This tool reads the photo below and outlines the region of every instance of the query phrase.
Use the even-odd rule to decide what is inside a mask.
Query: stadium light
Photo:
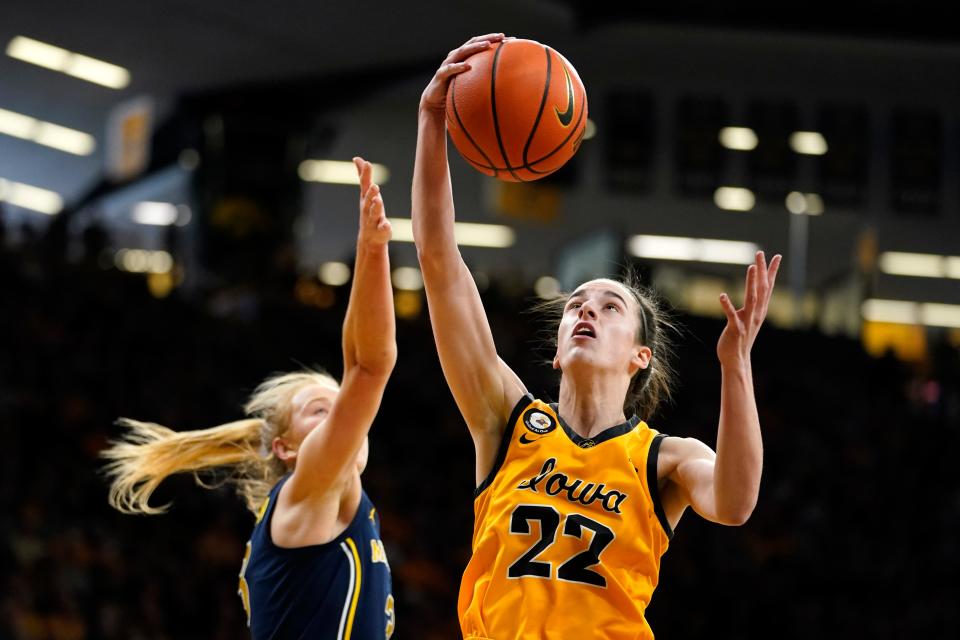
[[[359,182],[356,167],[352,161],[323,160],[308,159],[303,161],[299,166],[298,173],[301,179],[308,182],[357,185]],[[372,163],[372,181],[380,185],[387,183],[390,173],[387,167],[381,164]]]
[[[12,205],[49,215],[55,215],[63,209],[63,201],[61,196],[55,192],[30,185],[0,178],[0,201],[5,201]]]
[[[177,207],[171,203],[161,202],[140,202],[133,207],[131,216],[134,221],[140,224],[160,226],[167,226],[172,225],[177,222],[179,212]]]
[[[81,156],[90,155],[96,147],[95,139],[90,134],[44,121],[12,111],[0,108],[0,133],[26,140],[72,154]]]
[[[879,254],[879,267],[882,272],[890,275],[941,278],[960,279],[960,256],[948,256],[932,254],[890,251]]]
[[[756,199],[754,194],[750,189],[735,187],[719,187],[714,194],[714,203],[721,209],[733,211],[749,211],[753,209]]]
[[[396,289],[406,291],[416,291],[422,289],[424,285],[422,275],[419,269],[412,267],[398,267],[392,271],[392,283]]]
[[[628,242],[628,249],[633,256],[641,258],[729,264],[752,264],[759,249],[758,245],[750,242],[700,238],[650,235],[634,235]]]
[[[758,138],[753,129],[745,127],[723,127],[719,133],[719,140],[722,146],[728,149],[743,151],[750,151],[754,149],[758,146]]]
[[[128,70],[120,66],[74,52],[46,43],[22,36],[15,36],[8,44],[6,52],[9,57],[59,72],[93,83],[113,89],[123,89],[130,84],[130,75]]]
[[[326,284],[333,286],[341,286],[347,283],[351,276],[351,270],[349,266],[342,262],[327,262],[320,265],[318,272],[319,279]]]
[[[814,193],[804,193],[793,191],[788,194],[785,201],[786,208],[793,214],[820,215],[824,212],[824,205],[821,195]]]
[[[797,131],[792,133],[789,139],[789,145],[794,152],[805,155],[822,155],[826,154],[828,150],[828,146],[824,137],[821,133],[812,131]]]
[[[513,229],[504,225],[456,222],[454,226],[455,237],[458,245],[492,248],[504,248],[512,246],[515,242],[515,233]],[[392,226],[392,240],[402,242],[413,242],[412,220],[408,218],[388,218]]]

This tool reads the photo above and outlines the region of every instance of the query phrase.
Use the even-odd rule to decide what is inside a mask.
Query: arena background
[[[188,477],[168,481],[155,501],[174,501],[169,515],[124,517],[108,509],[98,456],[122,415],[194,429],[236,419],[246,394],[270,372],[319,363],[339,374],[339,338],[356,230],[356,186],[340,184],[314,160],[345,161],[357,153],[386,167],[383,189],[389,216],[408,219],[418,95],[447,51],[473,35],[497,30],[549,43],[574,62],[588,90],[592,135],[569,166],[541,183],[514,186],[482,177],[450,152],[459,220],[492,225],[462,249],[476,276],[502,356],[538,395],[556,394],[540,319],[524,312],[543,294],[631,264],[673,304],[684,328],[677,354],[681,388],[675,402],[646,419],[665,432],[715,442],[720,384],[714,348],[723,325],[717,294],[742,290],[742,245],[710,245],[694,238],[745,242],[786,258],[767,324],[754,350],[754,371],[765,442],[765,465],[759,505],[746,526],[726,529],[686,515],[663,562],[661,582],[647,614],[659,638],[956,638],[960,633],[960,488],[956,462],[960,431],[960,48],[954,16],[931,1],[778,4],[673,2],[669,8],[562,1],[284,3],[168,0],[82,2],[6,0],[0,9],[0,274],[0,425],[0,639],[245,638],[236,578],[252,518],[228,489],[202,491]],[[365,486],[381,511],[396,593],[399,640],[456,638],[455,592],[471,546],[472,444],[439,371],[411,245],[399,220],[391,254],[396,271],[399,361],[373,432]],[[102,67],[74,53],[123,67]]]

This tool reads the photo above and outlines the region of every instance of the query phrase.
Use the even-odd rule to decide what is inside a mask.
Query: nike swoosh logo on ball
[[[563,68],[566,79],[567,97],[567,110],[561,113],[558,107],[554,107],[557,116],[562,126],[566,127],[569,126],[572,121],[574,113],[574,96],[572,82],[566,67],[565,64]]]

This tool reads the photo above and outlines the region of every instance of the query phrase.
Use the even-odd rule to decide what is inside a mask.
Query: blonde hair
[[[169,504],[155,507],[148,504],[152,494],[163,480],[176,473],[192,472],[199,486],[214,488],[200,479],[199,472],[226,467],[230,473],[226,481],[233,483],[249,510],[256,513],[274,485],[288,470],[284,462],[275,457],[272,451],[273,439],[284,434],[289,427],[292,409],[291,401],[296,392],[308,384],[337,384],[336,380],[323,371],[307,369],[299,372],[275,374],[258,385],[243,407],[248,418],[206,429],[178,432],[161,425],[122,418],[117,423],[128,429],[121,439],[113,441],[100,455],[108,461],[104,470],[112,482],[108,499],[111,506],[124,513],[137,514],[158,514],[167,511]]]

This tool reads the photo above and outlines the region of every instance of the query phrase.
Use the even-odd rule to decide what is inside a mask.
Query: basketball
[[[448,132],[459,152],[468,163],[482,173],[505,181],[524,182],[540,179],[561,168],[577,151],[583,139],[587,118],[587,101],[585,89],[573,65],[553,48],[531,40],[509,39],[497,43],[486,50],[467,59],[471,69],[452,78],[447,94],[446,115]]]

